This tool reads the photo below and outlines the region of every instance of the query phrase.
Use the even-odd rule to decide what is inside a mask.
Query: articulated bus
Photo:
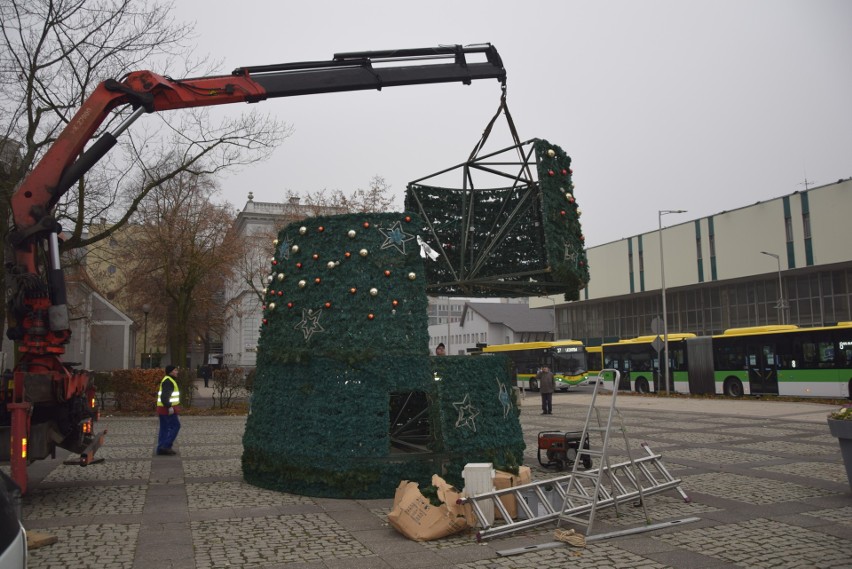
[[[722,334],[703,338],[690,334],[669,334],[670,372],[675,392],[700,394],[713,393],[734,397],[769,394],[805,397],[852,398],[852,321],[827,326],[803,328],[793,325],[777,325],[729,329]],[[653,344],[655,337],[645,337],[603,345],[604,367],[612,367],[622,372],[621,388],[642,392],[662,390],[657,384],[660,374],[659,356]]]
[[[662,365],[657,348],[662,348],[662,339],[657,340],[658,336],[643,336],[613,343],[606,343],[602,347],[604,369],[617,369],[621,375],[619,389],[645,393],[662,391],[664,387],[660,382],[663,374]],[[688,365],[686,340],[696,338],[695,334],[672,333],[668,335],[668,345],[670,354],[669,373],[674,382],[676,391],[688,392]]]
[[[524,389],[537,390],[536,374],[542,366],[547,365],[554,375],[556,389],[562,391],[568,391],[571,386],[587,383],[587,366],[586,351],[582,342],[574,340],[560,340],[552,342],[533,342],[483,346],[481,354],[498,353],[507,355],[512,361],[515,367],[518,386]]]
[[[733,396],[748,394],[769,394],[839,398],[848,398],[852,393],[852,322],[842,322],[831,326],[804,328],[788,325],[730,329],[721,335],[713,337],[713,355],[715,392]]]

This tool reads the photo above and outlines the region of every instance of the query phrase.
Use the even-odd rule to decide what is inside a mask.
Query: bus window
[[[746,358],[741,345],[736,345],[726,346],[722,345],[714,349],[714,360],[715,369],[720,370],[741,370],[746,369]]]
[[[833,343],[827,342],[820,342],[818,351],[820,356],[820,367],[824,367],[829,368],[833,367],[834,361],[834,356],[835,352]]]

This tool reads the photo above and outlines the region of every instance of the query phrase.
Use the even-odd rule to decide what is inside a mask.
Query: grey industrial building
[[[560,297],[530,299],[530,307],[557,311],[558,337],[584,340],[588,345],[651,334],[658,328],[663,312],[663,288],[668,332],[690,332],[702,335],[716,334],[730,328],[783,323],[810,326],[852,320],[852,177],[825,185],[759,202],[587,249],[591,279],[578,301],[566,302]],[[665,222],[679,221],[678,216],[662,217]]]

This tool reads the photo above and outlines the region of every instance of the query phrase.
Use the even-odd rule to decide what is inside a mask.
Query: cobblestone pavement
[[[686,503],[675,490],[645,498],[652,523],[697,518],[696,522],[675,524],[653,531],[590,542],[584,547],[533,548],[517,556],[500,554],[554,541],[552,524],[477,544],[473,531],[422,544],[407,539],[386,523],[392,500],[340,500],[311,498],[259,489],[243,482],[240,469],[241,439],[245,417],[183,417],[177,457],[154,456],[157,418],[104,418],[101,424],[109,430],[101,462],[85,468],[61,464],[65,456],[30,466],[31,488],[23,503],[25,527],[57,536],[57,543],[30,551],[30,569],[263,568],[267,569],[396,568],[667,568],[801,567],[827,569],[852,567],[852,497],[836,441],[828,434],[824,407],[757,402],[752,413],[724,401],[708,401],[686,409],[682,400],[618,397],[631,449],[645,443],[658,454],[692,500]],[[537,433],[544,430],[580,430],[588,399],[581,392],[556,395],[553,416],[539,416],[534,397],[526,399],[522,419],[527,447],[525,459],[537,481],[565,474],[537,463]],[[594,533],[614,532],[645,525],[641,508],[599,510]],[[624,439],[612,444],[613,460],[626,458]]]

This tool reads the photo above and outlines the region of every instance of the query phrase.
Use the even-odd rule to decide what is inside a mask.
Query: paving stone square
[[[766,478],[761,479],[728,472],[714,472],[687,476],[683,477],[683,487],[688,492],[699,492],[703,494],[710,494],[721,498],[740,501],[756,505],[761,505],[833,495],[833,492],[821,489],[793,483],[774,480]]]
[[[186,485],[189,511],[194,511],[227,508],[264,507],[276,505],[315,504],[313,498],[269,490],[250,485],[242,480],[238,481],[222,481],[199,483],[188,482]]]
[[[821,480],[825,480],[842,483],[846,480],[846,473],[842,463],[838,461],[834,463],[818,462],[804,462],[788,463],[776,465],[756,467],[757,470],[787,474],[798,476],[804,479],[816,478]]]
[[[554,542],[554,521],[477,543],[477,528],[429,542],[410,542],[386,521],[393,499],[353,500],[304,497],[255,487],[242,480],[241,461],[245,417],[183,416],[176,457],[155,456],[157,417],[107,417],[101,424],[109,429],[101,463],[84,468],[61,464],[66,456],[33,464],[30,492],[22,499],[26,528],[55,535],[57,543],[31,551],[28,569],[147,569],[152,568],[205,569],[240,567],[263,569],[460,569],[642,568],[723,569],[762,567],[847,568],[852,555],[852,497],[835,439],[828,435],[823,408],[808,403],[793,407],[746,401],[618,396],[633,458],[647,454],[640,444],[646,441],[691,500],[687,501],[674,490],[645,497],[649,521],[664,525],[646,532],[644,512],[633,503],[623,503],[619,510],[604,507],[597,512],[594,534],[615,532],[615,537],[588,542],[584,549]],[[523,457],[536,481],[545,481],[571,473],[541,466],[537,458],[537,432],[580,430],[586,415],[590,389],[555,395],[554,416],[539,416],[536,399],[528,398],[521,420],[527,447]],[[626,460],[624,438],[613,431],[609,450],[612,463]]]
[[[215,520],[191,522],[193,545],[195,549],[197,567],[219,568],[225,566],[249,568],[278,563],[298,562],[307,563],[331,559],[370,557],[375,555],[326,514],[311,514],[286,516],[253,518],[230,518]]]
[[[849,567],[849,561],[852,557],[852,541],[767,519],[758,518],[739,523],[725,524],[712,528],[704,528],[700,530],[687,530],[673,534],[662,535],[655,538],[662,542],[684,548],[743,567],[767,568],[790,567],[818,567],[822,569],[844,569]]]

